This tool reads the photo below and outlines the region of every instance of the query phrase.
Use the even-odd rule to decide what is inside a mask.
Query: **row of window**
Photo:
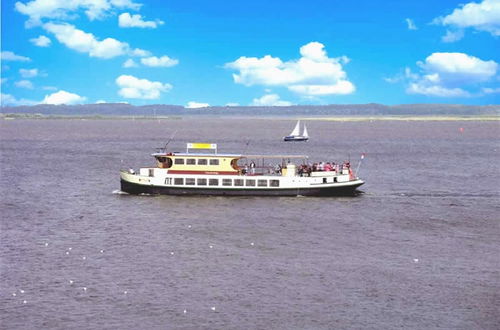
[[[175,158],[174,163],[177,165],[185,165],[183,164],[190,165],[219,165],[219,159],[213,159],[199,158],[201,159],[189,158],[186,159],[182,158]]]
[[[221,181],[222,186],[230,186],[243,187],[241,186],[254,187],[256,186],[261,187],[279,187],[279,180],[247,179],[223,179],[221,180],[215,178],[196,178],[173,178],[173,185],[208,186],[219,186],[219,181]],[[172,184],[172,178],[166,178],[165,184],[170,185]]]

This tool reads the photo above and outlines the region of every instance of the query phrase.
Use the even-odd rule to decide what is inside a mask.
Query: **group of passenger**
[[[334,162],[329,162],[323,163],[325,162],[320,162],[318,163],[314,163],[311,165],[307,164],[303,164],[299,166],[298,171],[299,176],[310,176],[312,172],[331,171],[339,173],[342,169],[348,169],[350,168],[350,164],[349,162],[345,162],[342,164],[337,164]]]
[[[341,164],[337,164],[334,162],[322,162],[310,164],[303,164],[298,167],[297,172],[299,176],[310,176],[312,172],[320,172],[325,171],[329,172],[331,171],[339,173],[344,169],[350,169],[350,163],[347,161]],[[256,174],[255,170],[256,166],[254,162],[251,162],[250,165],[245,164],[241,171],[243,175],[254,175]],[[269,167],[269,174],[276,174],[281,175],[284,166],[277,164],[279,165]]]

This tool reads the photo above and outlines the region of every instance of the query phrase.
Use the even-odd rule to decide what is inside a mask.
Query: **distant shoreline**
[[[352,116],[304,116],[296,115],[271,116],[257,115],[253,116],[231,115],[217,115],[213,114],[197,115],[153,116],[135,116],[113,115],[90,115],[86,116],[80,115],[58,115],[36,114],[10,114],[1,113],[0,119],[7,120],[15,120],[32,119],[45,120],[49,119],[66,120],[180,120],[184,118],[203,117],[211,117],[223,119],[255,119],[278,120],[293,120],[316,121],[356,122],[359,121],[500,121],[500,116],[488,115],[473,115],[469,116],[463,115],[438,115],[434,116],[430,115],[398,115]]]

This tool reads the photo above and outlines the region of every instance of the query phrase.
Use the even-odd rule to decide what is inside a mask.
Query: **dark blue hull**
[[[283,138],[285,142],[302,141],[306,141],[310,138],[307,137],[299,136],[288,136]]]
[[[142,185],[126,181],[121,179],[121,191],[136,195],[141,194],[164,195],[205,195],[228,196],[351,196],[356,195],[356,188],[362,185],[362,182],[351,186],[327,187],[321,187],[321,186],[309,188],[293,189],[288,188],[280,189],[235,189],[213,188],[196,188],[170,187],[147,185]]]

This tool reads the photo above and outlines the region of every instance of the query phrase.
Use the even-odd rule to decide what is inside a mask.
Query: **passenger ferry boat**
[[[130,194],[202,195],[270,196],[316,196],[349,195],[354,194],[357,187],[361,186],[365,182],[356,177],[348,162],[341,164],[320,163],[309,165],[307,156],[289,155],[258,155],[224,154],[217,153],[217,145],[204,143],[187,143],[186,152],[167,152],[166,148],[152,154],[156,161],[156,167],[143,167],[136,173],[133,169],[121,170],[121,190]],[[205,153],[189,152],[194,149],[205,149]],[[276,164],[271,166],[270,161]],[[295,164],[300,160],[300,165]]]

